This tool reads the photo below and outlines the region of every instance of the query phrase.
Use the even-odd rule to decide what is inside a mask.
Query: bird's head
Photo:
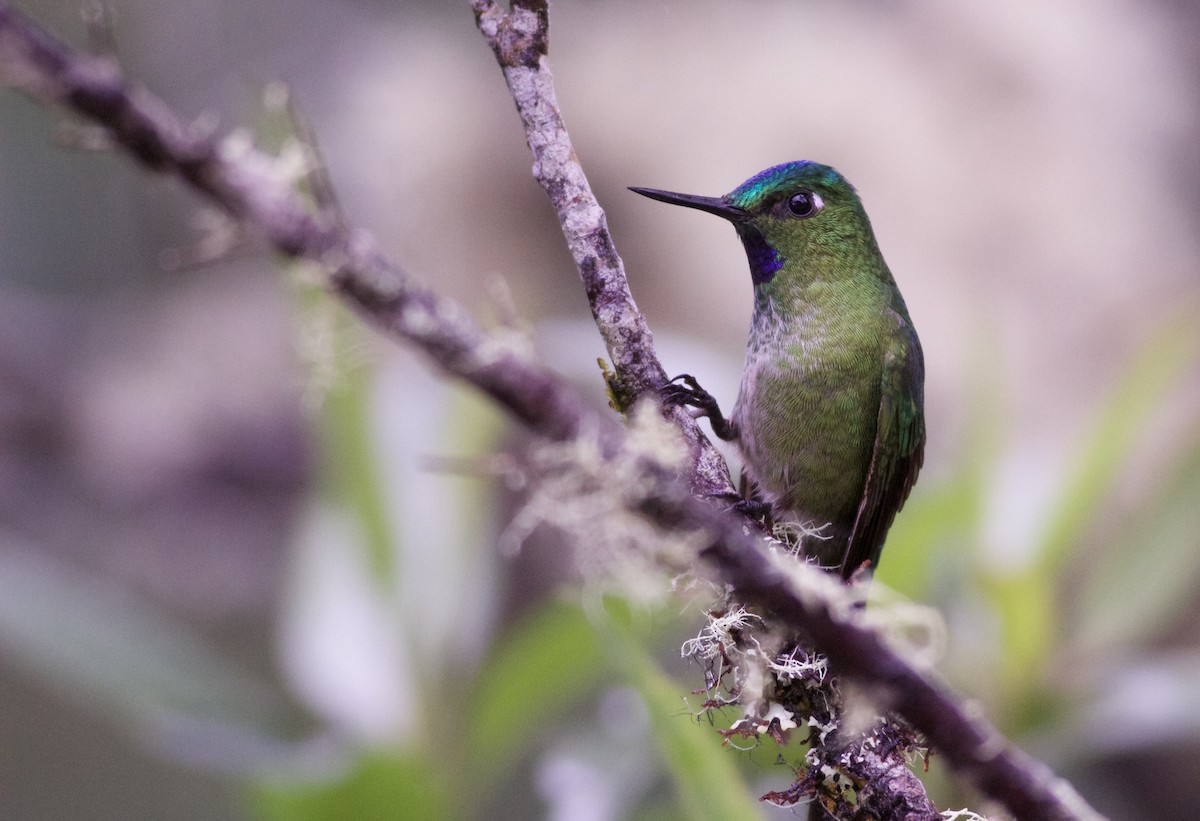
[[[839,172],[828,166],[806,161],[796,161],[769,168],[745,181],[731,192],[721,197],[704,197],[645,188],[630,188],[635,192],[660,201],[701,210],[718,215],[733,223],[744,245],[755,285],[768,284],[789,260],[802,266],[806,259],[821,253],[837,254],[849,248],[868,246],[874,250],[874,240],[866,214],[854,189]]]

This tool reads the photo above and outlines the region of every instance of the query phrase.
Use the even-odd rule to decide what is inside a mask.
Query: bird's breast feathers
[[[799,508],[833,517],[855,509],[860,498],[874,441],[880,397],[880,377],[890,329],[877,312],[873,322],[863,322],[860,317],[829,316],[815,310],[782,328],[778,322],[758,324],[751,339],[733,418],[739,429],[739,444],[749,473],[769,498],[785,508]]]

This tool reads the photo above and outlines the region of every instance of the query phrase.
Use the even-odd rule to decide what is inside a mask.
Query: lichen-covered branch
[[[368,236],[346,228],[330,215],[312,214],[294,190],[294,180],[279,170],[280,163],[253,148],[247,140],[236,136],[220,140],[185,123],[152,94],[127,86],[112,60],[73,51],[18,12],[0,2],[0,79],[39,98],[59,103],[107,130],[111,140],[149,169],[173,173],[236,218],[260,232],[281,253],[314,261],[331,272],[330,285],[376,324],[422,349],[444,370],[466,380],[488,393],[529,425],[555,440],[571,438],[586,417],[585,403],[552,372],[500,338],[485,334],[460,306],[419,285],[377,252]]]
[[[534,159],[534,176],[544,188],[556,212],[569,249],[582,278],[596,322],[605,341],[617,377],[619,405],[626,409],[640,393],[661,386],[666,375],[656,356],[649,329],[630,292],[621,260],[607,227],[606,218],[577,159],[558,106],[553,80],[547,62],[548,33],[546,1],[517,3],[507,13],[488,0],[472,0],[479,28],[496,56],[524,126],[526,138]]]
[[[532,172],[549,197],[578,270],[598,328],[605,343],[615,374],[609,385],[618,408],[625,412],[639,396],[664,384],[666,375],[654,348],[651,333],[632,296],[622,263],[608,228],[605,214],[593,193],[573,147],[558,106],[553,79],[548,64],[548,10],[546,0],[517,0],[507,12],[491,0],[470,0],[480,31],[496,56],[520,116],[534,161]],[[698,496],[728,495],[733,489],[725,461],[683,407],[669,411],[693,453],[692,488]]]
[[[596,413],[560,379],[527,352],[481,330],[458,305],[417,284],[377,251],[369,239],[325,214],[312,214],[276,162],[237,138],[220,140],[185,123],[157,98],[126,83],[115,63],[70,48],[0,0],[0,79],[38,98],[61,105],[105,130],[111,141],[149,169],[174,174],[248,227],[257,230],[281,253],[310,260],[330,271],[330,286],[378,328],[422,350],[439,368],[479,388],[539,434],[562,443],[584,435],[594,438],[602,459],[627,458],[630,452],[626,434],[611,416]],[[1081,819],[1098,817],[1067,783],[1017,749],[928,672],[914,666],[861,621],[838,584],[819,571],[791,562],[781,563],[745,531],[744,524],[695,499],[685,485],[651,459],[645,459],[645,478],[626,493],[628,508],[666,531],[703,535],[700,570],[735,589],[738,598],[807,637],[827,655],[836,674],[857,682],[874,701],[910,722],[969,781],[1023,819]],[[500,52],[542,66],[545,46],[545,4],[532,0],[517,4],[514,12],[533,15],[517,29],[502,33],[505,18],[492,3],[475,2],[481,25],[506,44]],[[636,355],[617,343],[615,359],[634,395],[652,387],[660,375],[647,335],[627,342],[642,351]],[[624,280],[615,256],[595,252],[596,265],[606,268],[605,287],[614,288],[612,276]],[[610,246],[602,220],[589,230],[574,222],[569,229],[585,240],[600,231]],[[574,163],[566,143],[546,147],[547,154]],[[617,309],[625,323],[637,310],[630,299]],[[552,107],[552,101],[530,99],[527,107]],[[527,29],[531,18],[542,31]]]

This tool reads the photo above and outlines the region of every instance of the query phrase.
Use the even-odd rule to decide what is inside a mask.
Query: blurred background
[[[120,155],[79,150],[88,136],[55,112],[8,91],[0,95],[0,818],[11,819],[624,819],[793,817],[755,800],[792,780],[770,743],[749,754],[726,749],[681,699],[704,682],[677,647],[701,627],[704,597],[635,605],[630,632],[613,632],[556,534],[536,531],[515,556],[497,549],[521,492],[495,475],[490,454],[525,452],[529,442],[480,399],[431,375],[417,356],[375,337],[312,289],[315,272],[275,260],[171,180],[146,175]],[[627,184],[717,195],[774,163],[807,157],[834,165],[856,184],[925,344],[929,446],[922,478],[893,531],[877,581],[944,616],[948,637],[940,669],[1014,739],[1066,775],[1111,818],[1189,818],[1200,800],[1200,209],[1200,7],[1184,1],[844,2],[553,2],[551,56],[564,115],[670,372],[693,372],[727,406],[733,401],[751,303],[746,264],[733,232],[716,220],[635,197]],[[279,145],[281,83],[314,128],[347,215],[411,272],[493,323],[515,306],[547,359],[602,403],[598,338],[550,208],[535,182],[513,105],[464,0],[111,1],[119,53],[126,70],[182,114]],[[20,7],[76,44],[84,41],[78,3],[23,1]],[[934,756],[927,779],[939,806],[985,808]]]

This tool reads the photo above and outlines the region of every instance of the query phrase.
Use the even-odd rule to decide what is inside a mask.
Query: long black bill
[[[629,190],[652,199],[667,203],[696,209],[711,213],[735,222],[746,219],[749,215],[747,211],[731,204],[719,197],[710,197],[682,194],[655,189],[636,187],[630,187]]]

